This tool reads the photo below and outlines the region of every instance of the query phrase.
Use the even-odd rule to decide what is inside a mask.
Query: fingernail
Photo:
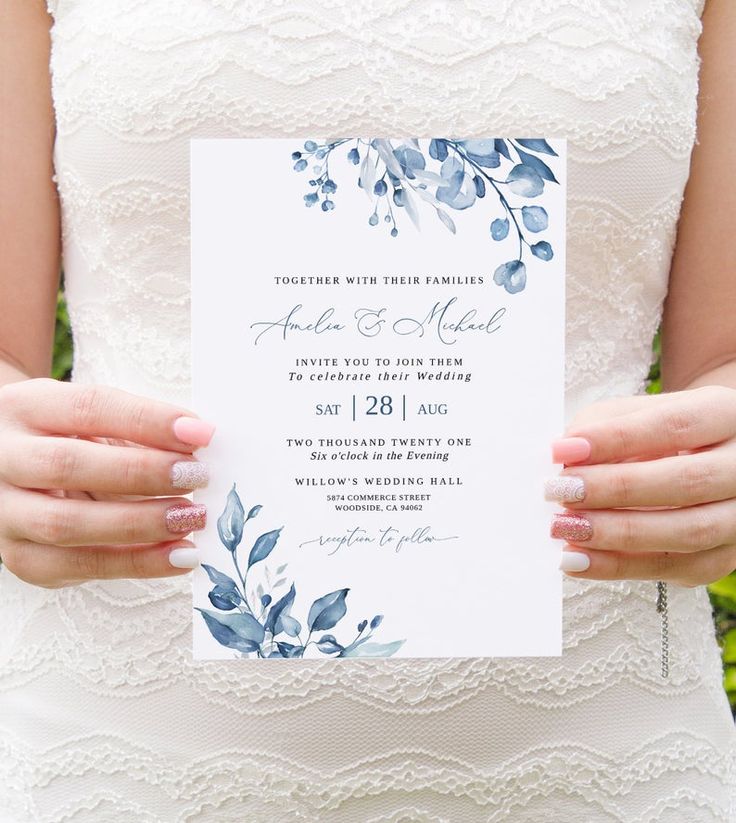
[[[581,461],[587,459],[591,452],[591,444],[587,439],[580,437],[567,437],[552,441],[552,463],[572,463]]]
[[[176,418],[173,425],[174,433],[178,440],[189,445],[202,446],[208,445],[215,430],[215,426],[203,420],[186,416],[181,416]]]
[[[544,496],[546,500],[565,502],[575,502],[582,501],[585,496],[585,487],[583,478],[578,476],[568,475],[558,475],[558,476],[546,478],[544,484]]]
[[[174,533],[187,533],[205,528],[207,511],[206,506],[202,504],[176,504],[167,508],[165,512],[165,520],[168,530]]]
[[[191,569],[200,565],[200,554],[198,549],[194,548],[178,548],[173,550],[169,554],[169,562],[171,566],[178,568],[186,568]]]
[[[583,515],[576,513],[555,513],[550,528],[550,536],[554,538],[559,538],[577,542],[588,540],[592,537],[593,531],[591,522]]]
[[[209,481],[209,473],[207,464],[195,461],[178,461],[172,465],[170,477],[172,486],[178,488],[182,488],[193,489],[206,487]]]
[[[561,571],[583,571],[589,568],[590,564],[590,558],[586,553],[563,550],[559,568]]]

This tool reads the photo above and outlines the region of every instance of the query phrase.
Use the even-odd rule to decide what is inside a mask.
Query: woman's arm
[[[732,147],[736,124],[736,3],[732,0],[707,0],[698,48],[701,59],[696,142],[683,201],[662,324],[662,393],[610,398],[589,405],[576,415],[564,438],[553,444],[557,462],[565,462],[565,469],[545,485],[545,496],[565,504],[565,511],[554,515],[550,535],[566,541],[560,567],[568,574],[596,579],[636,579],[670,581],[690,587],[714,582],[736,569],[736,193],[736,154]]]
[[[60,215],[57,189],[52,179],[55,124],[49,69],[51,19],[42,0],[4,0],[0,9],[0,124],[0,211],[0,385],[32,377],[49,376],[51,368],[56,303],[60,271]]]
[[[707,0],[699,49],[701,59],[697,125],[698,137],[692,153],[690,175],[685,191],[671,271],[669,289],[663,310],[661,371],[663,390],[670,391],[713,384],[736,387],[736,144],[736,6],[734,0]]]
[[[69,585],[93,578],[156,577],[185,573],[200,562],[192,542],[180,537],[205,525],[205,509],[180,496],[206,483],[206,468],[192,457],[194,448],[208,443],[214,428],[183,408],[105,385],[49,380],[60,267],[60,212],[56,187],[52,179],[55,124],[49,70],[51,19],[42,0],[3,0],[0,10],[0,272],[0,554],[7,570],[27,582],[50,587]]]

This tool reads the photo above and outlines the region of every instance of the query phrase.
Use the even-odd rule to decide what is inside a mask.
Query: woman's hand
[[[25,581],[45,587],[59,587],[97,578],[162,577],[186,572],[199,563],[194,543],[181,537],[205,526],[206,508],[180,495],[207,484],[207,466],[193,458],[193,450],[208,443],[214,428],[185,409],[108,386],[66,383],[49,378],[34,378],[0,386],[0,556],[9,570]]]
[[[560,474],[545,481],[544,498],[562,503],[567,510],[554,515],[550,530],[552,536],[567,541],[560,569],[577,577],[600,579],[640,579],[667,580],[689,587],[710,583],[736,570],[736,389],[711,385],[677,392],[608,399],[586,407],[575,417],[562,439],[553,442],[553,461],[565,465]]]

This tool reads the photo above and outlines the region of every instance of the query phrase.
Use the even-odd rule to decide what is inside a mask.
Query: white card
[[[566,139],[497,138],[466,140],[357,138],[331,141],[304,139],[195,139],[191,140],[192,409],[217,427],[210,445],[195,454],[210,466],[210,484],[193,495],[208,507],[208,526],[193,536],[205,564],[193,572],[193,654],[200,659],[531,656],[561,655],[562,574],[558,567],[561,544],[548,535],[554,505],[543,498],[543,478],[556,472],[549,445],[564,429]]]

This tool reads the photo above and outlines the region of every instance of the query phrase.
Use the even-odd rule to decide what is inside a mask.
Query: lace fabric
[[[594,399],[643,392],[659,321],[695,130],[701,0],[536,0],[526,3],[312,0],[118,0],[48,0],[53,20],[50,70],[57,123],[55,178],[61,198],[64,269],[75,347],[73,381],[104,383],[189,406],[188,142],[191,137],[367,134],[565,136],[569,149],[566,418]],[[21,823],[139,821],[311,821],[349,823],[517,821],[730,821],[736,817],[736,743],[707,590],[669,584],[671,674],[661,678],[655,581],[593,581],[564,577],[564,653],[562,657],[434,660],[264,661],[254,666],[192,662],[190,579],[103,581],[55,591],[30,587],[3,569],[0,582],[0,818]]]

